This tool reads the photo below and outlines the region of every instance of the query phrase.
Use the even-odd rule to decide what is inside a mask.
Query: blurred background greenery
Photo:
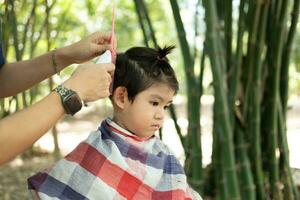
[[[288,112],[299,106],[300,84],[300,34],[298,22],[299,8],[299,0],[250,1],[246,0],[171,0],[167,1],[156,0],[0,0],[1,40],[7,62],[29,59],[49,51],[75,42],[95,31],[111,31],[112,7],[116,6],[115,29],[117,40],[117,51],[121,52],[133,46],[162,46],[175,44],[178,48],[168,57],[175,70],[180,83],[180,90],[169,112],[169,118],[160,135],[168,143],[171,137],[170,132],[174,132],[177,141],[170,144],[175,152],[179,145],[183,148],[176,153],[184,165],[191,184],[207,199],[300,199],[291,174],[287,139],[289,135]],[[62,132],[91,132],[110,111],[109,101],[101,101],[74,118],[65,117],[51,132],[55,140],[48,139],[53,145],[54,158],[33,147],[20,157],[0,169],[0,176],[7,179],[0,182],[0,198],[9,199],[22,199],[24,194],[25,177],[47,165],[66,153],[61,150],[66,144],[62,142]],[[53,87],[69,77],[76,65],[67,68],[61,73],[18,95],[0,100],[0,114],[2,118],[36,102],[49,93]],[[294,109],[293,119],[299,120],[299,111]],[[20,194],[14,193],[23,184]],[[41,159],[36,160],[38,154],[42,154]],[[81,122],[92,122],[92,126]],[[23,174],[17,175],[23,170]]]

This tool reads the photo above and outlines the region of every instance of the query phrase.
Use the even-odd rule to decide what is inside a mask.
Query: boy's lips
[[[153,127],[156,129],[158,129],[162,126],[159,124],[154,124],[150,126]]]

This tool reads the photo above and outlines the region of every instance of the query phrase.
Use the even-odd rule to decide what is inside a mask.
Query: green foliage
[[[289,1],[249,1],[245,0],[235,1],[209,0],[203,1],[203,6],[196,0],[149,0],[145,1],[158,45],[177,45],[176,51],[169,56],[171,64],[174,66],[180,81],[180,93],[186,96],[188,106],[189,132],[186,140],[187,168],[193,185],[200,186],[205,180],[216,186],[210,192],[218,198],[247,199],[274,197],[280,200],[282,191],[278,186],[282,184],[286,188],[294,187],[289,179],[288,163],[286,159],[281,160],[283,167],[279,168],[275,150],[280,149],[281,158],[287,155],[284,141],[286,108],[286,93],[288,77],[284,77],[284,72],[288,73],[288,64],[292,63],[296,70],[291,73],[295,74],[300,73],[300,34],[296,32],[295,41],[290,30],[292,16],[288,15],[299,0]],[[115,27],[119,52],[134,46],[144,45],[144,37],[133,0],[117,0],[113,1],[101,0],[47,0],[51,7],[49,19],[50,37],[47,42],[45,27],[45,0],[37,0],[34,10],[35,0],[6,0],[0,7],[0,15],[3,26],[1,35],[7,60],[13,62],[19,59],[28,59],[46,52],[50,41],[50,49],[61,47],[75,42],[95,31],[111,31],[112,5],[116,6]],[[215,98],[214,113],[214,143],[213,164],[206,169],[211,173],[202,179],[201,153],[200,132],[200,95],[208,91],[213,93]],[[34,103],[49,92],[49,86],[45,81],[25,94],[25,102]],[[2,117],[18,109],[23,100],[18,96],[5,99],[0,102]],[[292,91],[299,95],[300,81],[299,74],[291,76]],[[70,76],[75,66],[64,69],[59,77],[53,79],[58,83]],[[205,68],[204,77],[200,75],[204,64],[211,67],[213,80],[206,78],[211,71]],[[290,62],[289,53],[291,45],[293,49]],[[211,64],[204,58],[209,55]],[[264,118],[264,126],[260,124]],[[262,143],[269,148],[264,149]],[[276,99],[280,95],[280,101]],[[269,127],[265,131],[263,127]]]
[[[300,34],[299,27],[298,25],[298,30],[296,34],[295,40],[293,44],[292,58],[291,62],[295,64],[297,72],[300,73]]]

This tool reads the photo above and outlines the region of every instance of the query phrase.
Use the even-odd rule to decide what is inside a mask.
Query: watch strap
[[[62,85],[58,85],[53,91],[57,92],[60,95],[62,104],[66,113],[72,115],[73,115],[79,111],[82,107],[82,103],[80,98],[79,97],[76,92],[70,89],[69,89]],[[72,105],[68,104],[68,102],[71,96],[72,96],[74,100],[74,96],[76,101],[76,107],[72,107]]]

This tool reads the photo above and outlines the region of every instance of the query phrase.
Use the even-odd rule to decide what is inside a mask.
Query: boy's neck
[[[125,126],[121,117],[117,115],[114,115],[112,119],[112,121],[122,128],[126,130],[135,135],[135,134],[128,130],[126,126]]]

